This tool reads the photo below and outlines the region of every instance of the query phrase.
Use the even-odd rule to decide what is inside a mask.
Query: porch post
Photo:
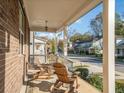
[[[67,36],[67,30],[68,32],[67,27],[66,25],[64,28],[64,56],[67,56],[67,45],[68,41]]]
[[[34,65],[35,58],[34,54],[35,50],[35,32],[33,32],[33,63]]]
[[[55,54],[58,55],[58,42],[57,33],[55,33]]]
[[[103,93],[115,93],[115,0],[103,0],[104,7],[103,14]]]

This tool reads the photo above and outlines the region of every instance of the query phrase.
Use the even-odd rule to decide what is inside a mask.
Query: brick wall
[[[25,32],[26,35],[24,36],[26,41],[25,42],[24,50],[27,50],[27,51],[23,52],[25,53],[25,60],[22,59],[24,57],[21,55],[19,55],[19,9],[18,0],[0,0],[0,93],[19,93],[21,88],[22,83],[24,74],[23,74],[25,70],[25,64],[24,60],[28,61],[28,31],[29,31],[28,25],[28,21],[26,21],[26,28],[25,26],[27,32]]]
[[[30,42],[30,31],[28,21],[26,17],[25,20],[25,24],[26,24],[25,28],[25,32],[24,35],[25,33],[24,40],[24,54],[25,58],[24,61],[25,59],[24,64],[23,71],[24,75],[23,73],[24,77],[25,78],[27,70],[27,61],[28,63],[30,59],[29,58],[30,52],[29,48],[30,50],[30,44],[29,46]]]

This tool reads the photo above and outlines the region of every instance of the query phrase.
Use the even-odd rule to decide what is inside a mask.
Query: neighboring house
[[[34,54],[41,55],[45,55],[46,53],[45,54],[46,51],[45,50],[46,42],[42,40],[35,39],[34,42],[35,42],[34,47],[35,49]]]
[[[89,54],[102,54],[102,47],[103,39],[101,38],[97,39],[95,39],[92,41],[81,42],[77,42],[74,44],[74,48],[78,50],[78,51],[82,51],[82,50],[88,53]]]
[[[124,56],[124,39],[121,40],[120,39],[118,43],[117,41],[116,50],[115,53],[116,51],[116,56],[119,57]]]
[[[46,51],[45,52],[45,47],[47,43],[47,40],[41,38],[35,37],[34,40],[32,39],[30,39],[30,55],[45,55]],[[32,38],[32,34],[31,37]]]
[[[45,63],[46,61],[47,49],[46,48],[47,40],[43,39],[44,38],[34,37],[34,39],[31,38],[30,41],[30,62],[32,63],[40,61],[38,62],[42,63]],[[31,34],[31,37],[33,37],[33,33],[31,32],[30,36]]]
[[[101,38],[93,40],[93,42],[90,48],[90,53],[93,54],[102,54],[103,48],[103,38]]]
[[[73,48],[74,48],[76,52],[85,51],[83,52],[89,53],[90,49],[91,46],[93,42],[91,41],[86,41],[84,42],[76,42],[73,44]]]
[[[102,54],[103,46],[102,48],[103,44],[103,38],[101,37],[97,37],[95,38],[91,41],[79,42],[79,41],[73,44],[74,49],[77,49],[78,51],[82,51],[82,50],[88,53],[89,54]]]
[[[93,41],[93,44],[90,49],[90,53],[102,54],[103,52],[103,46],[102,48],[103,44],[103,38],[96,40]],[[124,56],[124,38],[122,38],[116,37],[116,45],[115,56]]]
[[[68,49],[72,49],[73,48],[72,43],[69,39],[68,41]]]

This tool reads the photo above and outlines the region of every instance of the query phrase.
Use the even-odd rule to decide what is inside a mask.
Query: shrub
[[[79,75],[81,78],[85,80],[92,85],[98,89],[98,90],[103,91],[103,80],[101,76],[99,75],[101,74],[93,74],[89,75],[89,70],[86,68],[78,68],[74,71],[76,71],[80,72]],[[114,93],[124,93],[124,80],[117,80],[116,83],[116,87],[115,91],[117,91]]]
[[[89,70],[86,68],[78,68],[74,71],[79,71],[80,72],[79,75],[82,79],[86,80],[89,74]]]
[[[95,75],[90,75],[87,80],[89,83],[98,89],[102,91],[103,91],[103,87],[102,78],[97,74],[93,74]]]
[[[116,81],[116,93],[124,93],[124,83],[119,83],[121,82]]]
[[[90,75],[87,80],[89,83],[101,91],[103,91],[103,85],[102,78],[97,74],[93,75]],[[116,83],[116,87],[115,91],[117,91],[114,93],[124,93],[124,80],[122,81],[117,80]]]
[[[119,56],[116,58],[120,59],[124,59],[124,57],[123,56]]]

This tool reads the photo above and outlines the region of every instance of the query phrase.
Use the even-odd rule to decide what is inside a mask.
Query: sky
[[[103,12],[103,4],[101,4],[99,5],[90,11],[79,19],[69,26],[69,30],[68,34],[70,34],[70,36],[71,36],[76,33],[81,33],[82,34],[89,31],[90,33],[91,30],[90,25],[90,21],[96,17],[96,15],[97,15],[101,12]],[[122,20],[124,20],[124,0],[116,0],[116,10],[115,8],[116,13],[118,13],[121,17]]]
[[[35,32],[36,37],[37,36],[48,37],[50,39],[56,38],[55,37],[55,33],[43,32]]]
[[[69,26],[68,31],[69,29],[68,34],[70,36],[71,36],[75,33],[81,33],[82,34],[89,31],[90,33],[91,30],[90,25],[90,21],[96,17],[96,15],[97,15],[101,12],[103,11],[103,4],[102,4],[98,5],[98,6],[91,10],[86,14],[81,17],[76,21],[70,25]],[[116,13],[118,13],[121,17],[122,20],[124,20],[124,0],[116,0]],[[47,33],[39,33],[39,35],[48,36],[53,37],[54,35],[55,34],[50,34],[50,35]],[[61,38],[63,37],[63,33],[62,36],[58,36]]]
[[[57,34],[53,33],[45,32],[35,32],[36,37],[37,36],[48,37],[50,39],[55,39],[55,35],[57,35],[57,38],[62,39],[64,38],[64,33],[62,32],[58,32]]]
[[[124,0],[116,0],[116,13],[118,13],[121,17],[123,21],[124,19]]]
[[[98,15],[101,11],[102,13],[103,7],[102,8],[103,4],[98,5],[96,8],[95,8],[86,14],[76,21],[69,26],[69,32],[67,33],[71,33],[73,35],[75,33],[81,33],[82,34],[91,30],[90,27],[90,22],[93,18],[97,17],[95,16]],[[74,31],[75,31],[75,32],[74,33]]]

